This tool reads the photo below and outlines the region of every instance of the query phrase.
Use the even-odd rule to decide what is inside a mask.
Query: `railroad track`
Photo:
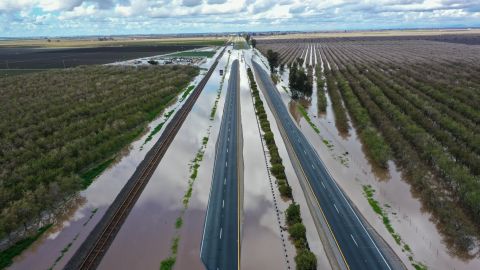
[[[102,218],[76,252],[64,268],[66,270],[89,269],[95,269],[98,265],[118,232],[120,228],[144,189],[177,133],[202,91],[219,62],[225,51],[226,47],[224,48],[206,74],[183,105],[168,124],[157,142],[147,154],[134,173],[117,196]]]

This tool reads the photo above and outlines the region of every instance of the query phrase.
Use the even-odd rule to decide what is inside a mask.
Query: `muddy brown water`
[[[245,64],[250,64],[249,52],[245,51],[248,60],[240,63],[240,92],[242,115],[244,174],[244,201],[242,231],[241,258],[241,269],[248,269],[292,269],[296,269],[293,259],[296,250],[288,239],[288,232],[281,230],[280,226],[284,226],[284,211],[289,205],[280,199],[273,177],[269,178],[266,161],[264,155],[264,148],[260,136],[260,129],[257,123]],[[281,217],[277,220],[277,208]],[[271,179],[273,186],[273,191],[270,182]]]
[[[414,259],[424,264],[430,269],[480,269],[480,259],[476,258],[469,260],[464,260],[454,254],[454,251],[450,250],[432,220],[431,214],[425,210],[420,202],[402,176],[401,172],[394,162],[389,162],[389,169],[385,170],[372,166],[365,154],[363,147],[354,128],[350,129],[348,137],[340,134],[335,126],[335,121],[330,99],[327,92],[327,109],[326,114],[319,114],[316,106],[317,90],[316,86],[312,95],[311,106],[307,106],[310,118],[320,130],[320,135],[316,134],[303,117],[298,121],[297,102],[291,100],[287,93],[279,88],[280,92],[286,105],[302,131],[316,150],[337,182],[368,221],[395,251],[409,269],[413,269],[406,254],[393,238],[386,229],[381,219],[372,210],[363,193],[362,185],[371,185],[376,191],[374,197],[389,214],[392,226],[402,239],[412,250]],[[280,84],[288,88],[288,68],[282,76],[283,80]],[[346,165],[342,163],[341,158],[339,157],[348,152]],[[324,138],[333,145],[333,150],[329,149],[323,142]],[[324,63],[326,69],[329,64]]]
[[[194,106],[149,182],[116,237],[97,269],[158,269],[162,260],[171,256],[171,247],[174,237],[178,236],[180,240],[177,256],[177,269],[204,269],[199,254],[206,210],[208,202],[214,159],[216,141],[221,117],[223,111],[224,95],[229,77],[229,72],[227,71],[220,101],[219,100],[216,116],[213,122],[209,120],[210,115],[220,83],[219,69],[224,69],[228,58],[228,52],[219,63],[217,69]],[[210,136],[204,156],[199,168],[199,173],[193,186],[193,190],[188,208],[184,211],[185,223],[176,234],[175,222],[184,210],[183,197],[188,188],[188,181],[190,174],[190,165],[202,143],[202,137],[207,136],[210,129]]]
[[[151,141],[143,145],[149,134],[149,131],[130,145],[130,151],[116,163],[99,176],[87,189],[79,194],[79,199],[74,204],[70,204],[68,213],[58,217],[58,222],[30,247],[20,255],[16,257],[10,269],[48,269],[54,265],[53,269],[61,269],[68,261],[102,216],[115,197],[154,143],[161,135],[163,130],[154,136]],[[213,73],[210,80],[201,96],[208,96],[202,99],[215,100],[211,96],[216,95],[220,78],[218,71]],[[151,130],[164,120],[162,116],[148,124]],[[213,62],[213,57],[201,66],[207,69]],[[188,163],[193,155],[178,163],[183,163],[188,170]],[[195,104],[194,109],[207,112],[208,108],[200,108]],[[165,113],[178,105],[177,103],[166,108]],[[203,76],[196,77],[194,83],[198,83]],[[69,246],[67,251],[62,255],[62,251]],[[154,269],[158,269],[159,259]],[[193,154],[197,149],[191,149]],[[217,68],[222,66],[221,62]],[[219,111],[221,107],[219,102]],[[93,213],[96,208],[97,212]],[[181,197],[176,199],[181,200]]]

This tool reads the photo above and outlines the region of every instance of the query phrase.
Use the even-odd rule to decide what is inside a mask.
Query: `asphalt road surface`
[[[277,114],[298,159],[302,168],[301,168],[311,187],[322,210],[323,214],[329,225],[329,230],[333,234],[337,247],[340,251],[345,264],[350,269],[395,269],[392,265],[390,258],[386,257],[385,252],[381,250],[360,219],[359,214],[354,210],[345,196],[327,170],[317,153],[305,137],[292,120],[276,88],[273,84],[268,73],[256,62],[252,61],[257,77],[261,82]]]
[[[216,147],[216,152],[214,170],[202,242],[200,254],[202,261],[208,270],[233,270],[238,269],[239,243],[239,239],[238,182],[237,160],[238,162],[238,121],[240,121],[238,111],[239,101],[238,97],[239,93],[239,64],[237,59],[232,64],[222,120]]]

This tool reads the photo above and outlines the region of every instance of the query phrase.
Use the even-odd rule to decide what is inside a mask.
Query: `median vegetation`
[[[0,144],[2,148],[0,156],[0,211],[0,238],[13,237],[21,230],[28,230],[34,233],[40,224],[40,217],[49,213],[63,203],[67,198],[88,185],[113,162],[120,151],[145,132],[148,123],[157,117],[178,95],[198,73],[198,68],[186,66],[172,66],[141,68],[92,66],[63,70],[55,70],[0,79],[0,93],[2,97],[0,101]]]
[[[293,201],[292,190],[288,182],[283,164],[276,145],[273,132],[271,131],[270,124],[268,120],[252,70],[249,67],[247,71],[250,83],[250,86],[254,100],[254,105],[256,114],[263,132],[263,137],[269,151],[270,157],[270,162],[271,166],[270,170],[272,174],[277,180],[278,189],[281,195],[285,199],[289,199],[291,202],[286,211],[286,224],[288,228],[288,232],[297,252],[295,257],[296,269],[299,270],[314,270],[317,266],[317,261],[315,255],[310,251],[306,237],[306,230],[301,217],[300,206]]]
[[[288,183],[281,158],[276,145],[273,133],[271,130],[269,121],[268,121],[266,113],[256,84],[254,80],[253,74],[250,68],[247,70],[250,81],[250,85],[254,99],[254,105],[257,116],[259,120],[260,126],[264,133],[263,137],[265,141],[270,154],[271,171],[272,175],[274,175],[278,182],[277,182],[281,196],[285,198],[292,199],[292,193],[290,185]]]

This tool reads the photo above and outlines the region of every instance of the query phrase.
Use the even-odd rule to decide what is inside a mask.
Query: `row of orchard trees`
[[[106,161],[110,160],[145,130],[147,123],[156,117],[198,73],[198,68],[183,66],[136,68],[114,67],[84,67],[66,70],[49,71],[0,79],[0,89],[2,97],[0,101],[0,147],[0,238],[6,237],[18,229],[31,227],[44,215],[60,204],[64,199],[87,186],[93,176],[97,175]]]
[[[389,146],[380,147],[378,153],[373,153],[378,160],[384,162],[392,156],[402,168],[406,177],[421,196],[424,202],[435,215],[437,221],[441,224],[440,229],[448,239],[450,245],[467,255],[475,246],[475,237],[480,236],[477,225],[480,220],[480,183],[478,175],[478,155],[473,151],[475,140],[469,142],[461,140],[470,132],[445,120],[449,116],[436,113],[438,104],[416,88],[412,88],[407,80],[403,80],[400,72],[384,72],[388,70],[398,71],[404,69],[389,63],[387,69],[385,63],[380,62],[366,63],[353,60],[357,57],[349,51],[330,47],[328,56],[331,61],[337,64],[336,79],[348,108],[358,127],[362,127],[366,119],[370,118],[377,129],[381,132],[381,136],[374,145],[381,146],[385,141]],[[430,82],[418,79],[416,83],[429,87]],[[368,151],[374,152],[375,147],[369,147]],[[465,131],[463,136],[454,132]],[[394,153],[389,155],[389,148]],[[409,69],[416,69],[412,65]],[[473,120],[466,118],[466,122]]]
[[[393,159],[401,167],[405,177],[420,196],[426,207],[433,213],[440,230],[447,239],[447,243],[463,254],[471,255],[480,236],[480,133],[480,91],[480,77],[475,75],[480,69],[478,65],[480,58],[471,51],[464,49],[460,55],[454,44],[439,45],[435,43],[425,46],[420,43],[398,42],[337,42],[317,44],[325,68],[317,67],[317,80],[322,70],[325,78],[318,81],[318,87],[326,84],[335,118],[336,125],[339,131],[348,132],[350,119],[357,132],[367,154],[374,163],[388,169],[388,161]],[[282,49],[281,55],[292,58],[303,46],[286,42],[282,44],[259,44],[263,51],[269,47]],[[291,67],[291,87],[301,88],[302,82],[296,83],[296,78],[307,83],[309,76],[295,76],[302,65],[295,64]],[[433,50],[440,57],[433,59],[428,56]],[[297,52],[292,52],[287,46],[297,48]]]

